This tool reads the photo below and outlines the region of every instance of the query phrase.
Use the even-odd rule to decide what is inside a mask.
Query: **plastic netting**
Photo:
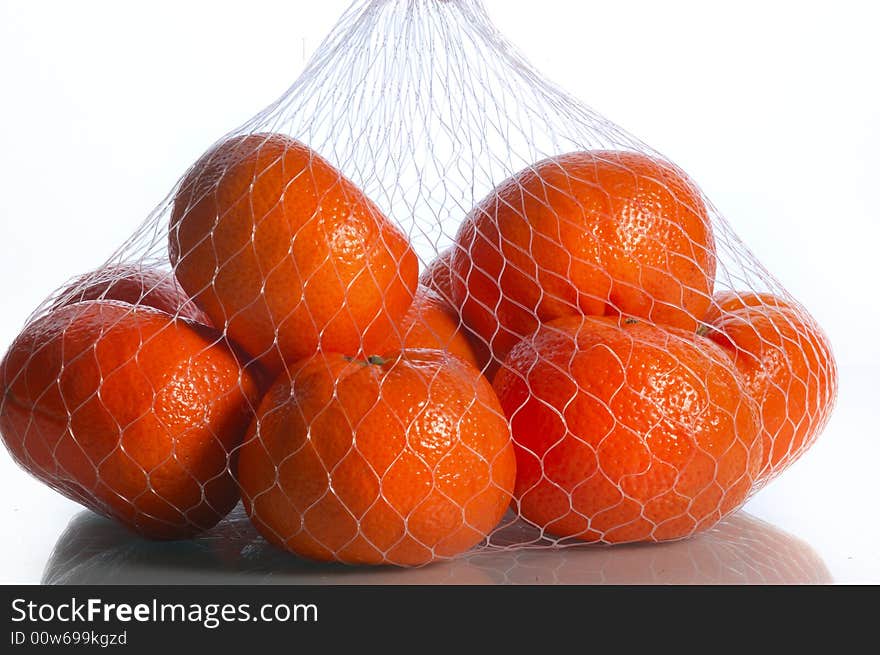
[[[354,2],[283,97],[208,149],[140,228],[102,267],[63,286],[37,309],[4,360],[0,426],[7,448],[23,467],[62,493],[152,538],[183,538],[213,528],[241,499],[252,522],[268,542],[308,558],[356,563],[420,564],[470,551],[680,539],[712,527],[798,458],[825,426],[836,392],[836,373],[828,341],[809,314],[752,255],[690,177],[666,158],[548,82],[496,31],[479,0],[375,0]]]

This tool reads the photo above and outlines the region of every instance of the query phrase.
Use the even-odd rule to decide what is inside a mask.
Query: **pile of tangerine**
[[[152,539],[183,539],[215,526],[241,498],[255,526],[270,542],[308,558],[356,563],[413,565],[456,555],[485,539],[510,509],[548,536],[609,543],[680,538],[710,527],[803,453],[823,428],[834,399],[837,377],[828,342],[810,316],[794,304],[771,294],[714,292],[716,257],[710,220],[699,191],[680,169],[647,155],[618,151],[580,151],[540,161],[502,183],[465,217],[454,244],[422,273],[408,238],[354,184],[309,147],[280,134],[256,134],[225,140],[198,160],[177,189],[170,223],[169,258],[174,271],[124,264],[81,277],[17,337],[3,361],[0,432],[17,463],[62,493]]]

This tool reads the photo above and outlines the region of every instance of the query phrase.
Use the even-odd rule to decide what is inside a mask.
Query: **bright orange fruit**
[[[711,526],[743,503],[760,468],[761,454],[757,408],[746,392],[728,355],[710,340],[675,328],[667,330],[633,319],[566,317],[548,323],[513,348],[493,384],[511,424],[517,458],[516,498],[522,516],[553,535],[594,542],[659,541],[683,537]]]
[[[460,326],[474,356],[474,360],[477,366],[489,380],[493,378],[501,362],[492,357],[487,343],[484,339],[473,332],[464,322],[453,295],[451,275],[452,249],[448,249],[437,256],[425,270],[420,277],[420,284],[437,293],[459,318]]]
[[[455,302],[453,293],[451,265],[452,267],[452,249],[448,249],[439,254],[427,267],[420,277],[420,284],[436,292],[448,303],[453,307]]]
[[[729,353],[744,379],[747,389],[760,405],[764,448],[759,483],[763,485],[797,460],[815,441],[829,418],[837,394],[837,371],[831,348],[826,336],[813,318],[798,306],[772,294],[726,292],[718,295],[716,304],[709,314],[709,336]]]
[[[738,292],[725,290],[716,293],[703,320],[703,324],[709,324],[732,312],[747,308],[754,308],[777,307],[793,309],[792,305],[780,297],[768,292]]]
[[[629,315],[693,331],[708,309],[713,289],[716,260],[711,224],[700,193],[682,171],[665,162],[639,153],[616,151],[573,152],[539,162],[502,183],[470,213],[460,229],[452,257],[453,296],[469,326],[491,346],[495,356],[502,359],[512,346],[544,322],[568,315]]]
[[[86,274],[74,280],[59,296],[64,305],[90,300],[114,300],[159,309],[169,314],[187,318],[206,325],[210,325],[210,319],[191,300],[178,283],[173,272],[152,267],[135,264],[119,264]],[[55,307],[63,306],[60,301]]]
[[[401,350],[420,349],[443,350],[461,358],[480,370],[483,364],[468,339],[461,319],[450,305],[436,292],[424,286],[420,286],[407,313],[396,327],[394,333],[384,345],[382,350],[396,352]]]
[[[4,392],[0,414],[0,434],[15,460],[30,473],[68,497],[97,512],[115,518],[144,536],[163,539],[185,538],[213,526],[230,511],[240,497],[229,466],[230,454],[242,439],[259,398],[257,386],[216,331],[151,308],[113,301],[89,301],[58,308],[29,325],[11,346],[0,367]]]
[[[258,529],[270,542],[307,558],[354,563],[416,565],[463,552],[479,542],[499,523],[509,504],[515,476],[515,461],[508,425],[489,383],[472,366],[458,358],[439,351],[411,350],[390,358],[355,359],[323,352],[299,364],[290,379],[280,378],[264,398],[240,454],[237,473],[245,506]]]
[[[206,153],[187,174],[175,197],[170,229],[170,257],[181,285],[229,336],[273,373],[321,348],[350,354],[375,353],[411,304],[418,280],[418,261],[406,238],[356,186],[317,153],[301,143],[280,134],[256,134],[228,139]]]

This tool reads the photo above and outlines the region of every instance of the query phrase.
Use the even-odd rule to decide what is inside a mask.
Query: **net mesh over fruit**
[[[680,539],[712,527],[798,458],[822,431],[836,394],[836,371],[828,342],[811,316],[755,258],[689,176],[654,150],[555,87],[497,32],[479,0],[376,0],[354,2],[283,97],[209,148],[133,236],[99,269],[68,282],[37,309],[3,362],[4,395],[0,420],[4,441],[17,462],[55,489],[151,538],[183,538],[210,529],[240,501],[265,540],[304,557],[358,563],[419,564],[468,551]]]

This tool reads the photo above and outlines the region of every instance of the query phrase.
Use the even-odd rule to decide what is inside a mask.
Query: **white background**
[[[878,394],[880,301],[877,291],[880,232],[880,108],[878,15],[871,2],[824,3],[741,0],[735,3],[632,0],[609,2],[484,0],[499,28],[553,81],[676,161],[696,179],[757,255],[828,330],[840,364],[840,399],[833,420],[815,448],[780,480],[750,501],[746,511],[799,538],[796,543],[825,563],[831,579],[840,582],[880,582],[877,476],[880,466]],[[191,162],[218,137],[264,107],[288,87],[346,4],[346,0],[217,2],[155,0],[143,3],[0,0],[0,298],[0,349],[9,344],[35,306],[65,279],[98,265],[136,228]],[[0,451],[0,582],[38,582],[57,538],[80,508],[31,480]],[[550,555],[546,566],[559,566]]]

